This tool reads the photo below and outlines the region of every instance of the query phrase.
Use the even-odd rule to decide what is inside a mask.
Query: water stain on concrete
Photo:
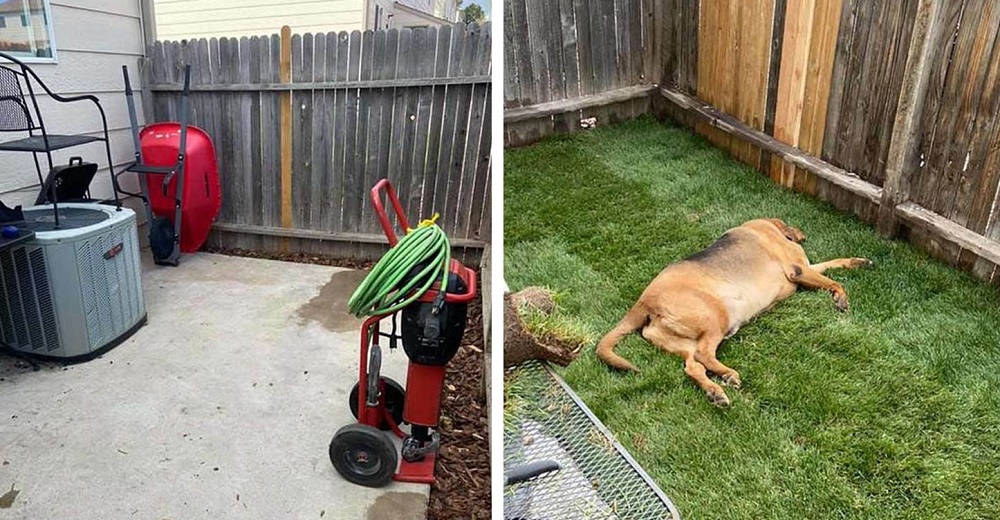
[[[349,313],[347,303],[356,288],[368,273],[364,271],[354,270],[345,270],[334,273],[329,282],[321,288],[320,292],[297,310],[297,315],[304,321],[315,321],[328,330],[334,332],[346,332],[359,329],[363,321],[355,317]]]
[[[427,503],[427,497],[420,493],[404,492],[388,492],[378,497],[367,511],[366,520],[422,520],[426,519]]]
[[[0,496],[0,507],[5,509],[10,508],[13,504],[20,491],[15,489],[13,483],[10,490],[2,496]]]

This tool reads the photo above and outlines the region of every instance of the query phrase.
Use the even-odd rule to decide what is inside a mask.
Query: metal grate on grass
[[[545,474],[528,481],[506,487],[504,491],[504,520],[614,519],[619,520],[679,520],[679,514],[670,500],[562,379],[544,362],[531,361],[512,369],[505,377],[504,424],[504,471],[533,462],[549,460],[559,464],[559,471]]]

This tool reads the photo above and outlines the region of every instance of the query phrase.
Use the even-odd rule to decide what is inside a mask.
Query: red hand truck
[[[433,484],[434,465],[440,444],[437,431],[446,366],[460,346],[465,327],[467,305],[476,297],[477,273],[453,259],[449,266],[449,280],[446,288],[437,282],[419,298],[396,314],[384,314],[368,317],[361,326],[359,379],[349,397],[349,405],[358,422],[339,429],[330,443],[329,456],[335,468],[348,481],[370,487],[382,487],[392,480]],[[381,198],[384,189],[399,225],[405,230],[411,229],[394,189],[387,179],[381,179],[369,193],[377,216],[391,247],[399,241]],[[382,353],[379,338],[389,338],[390,349],[400,340],[409,359],[405,389],[390,378],[380,375]],[[392,333],[380,332],[380,322],[387,318],[392,320]],[[435,312],[430,311],[443,290],[443,306]],[[398,451],[387,431],[402,440],[402,447]],[[402,315],[402,334],[396,335],[396,319]],[[409,432],[402,429],[408,423]]]

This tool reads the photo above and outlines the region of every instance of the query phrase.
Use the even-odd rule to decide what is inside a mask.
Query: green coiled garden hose
[[[407,234],[383,256],[354,292],[348,303],[349,311],[357,317],[390,314],[402,309],[423,295],[437,281],[441,281],[441,287],[447,287],[450,259],[450,242],[441,228],[434,223],[435,219],[423,221],[416,229],[408,230]],[[405,276],[416,267],[427,262],[418,273],[401,285]]]

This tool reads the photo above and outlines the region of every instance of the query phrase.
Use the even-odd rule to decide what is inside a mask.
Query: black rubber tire
[[[348,481],[362,486],[375,488],[384,486],[391,482],[397,466],[399,456],[394,445],[385,433],[375,428],[361,424],[350,424],[337,431],[330,444],[329,451],[330,460],[340,475]]]
[[[403,425],[403,413],[405,402],[405,391],[399,383],[392,379],[387,377],[383,377],[385,384],[385,404],[397,425]],[[349,396],[349,405],[352,413],[356,419],[359,417],[358,402],[359,390],[359,383],[355,383]],[[382,430],[391,430],[391,425],[385,420],[378,426]]]

